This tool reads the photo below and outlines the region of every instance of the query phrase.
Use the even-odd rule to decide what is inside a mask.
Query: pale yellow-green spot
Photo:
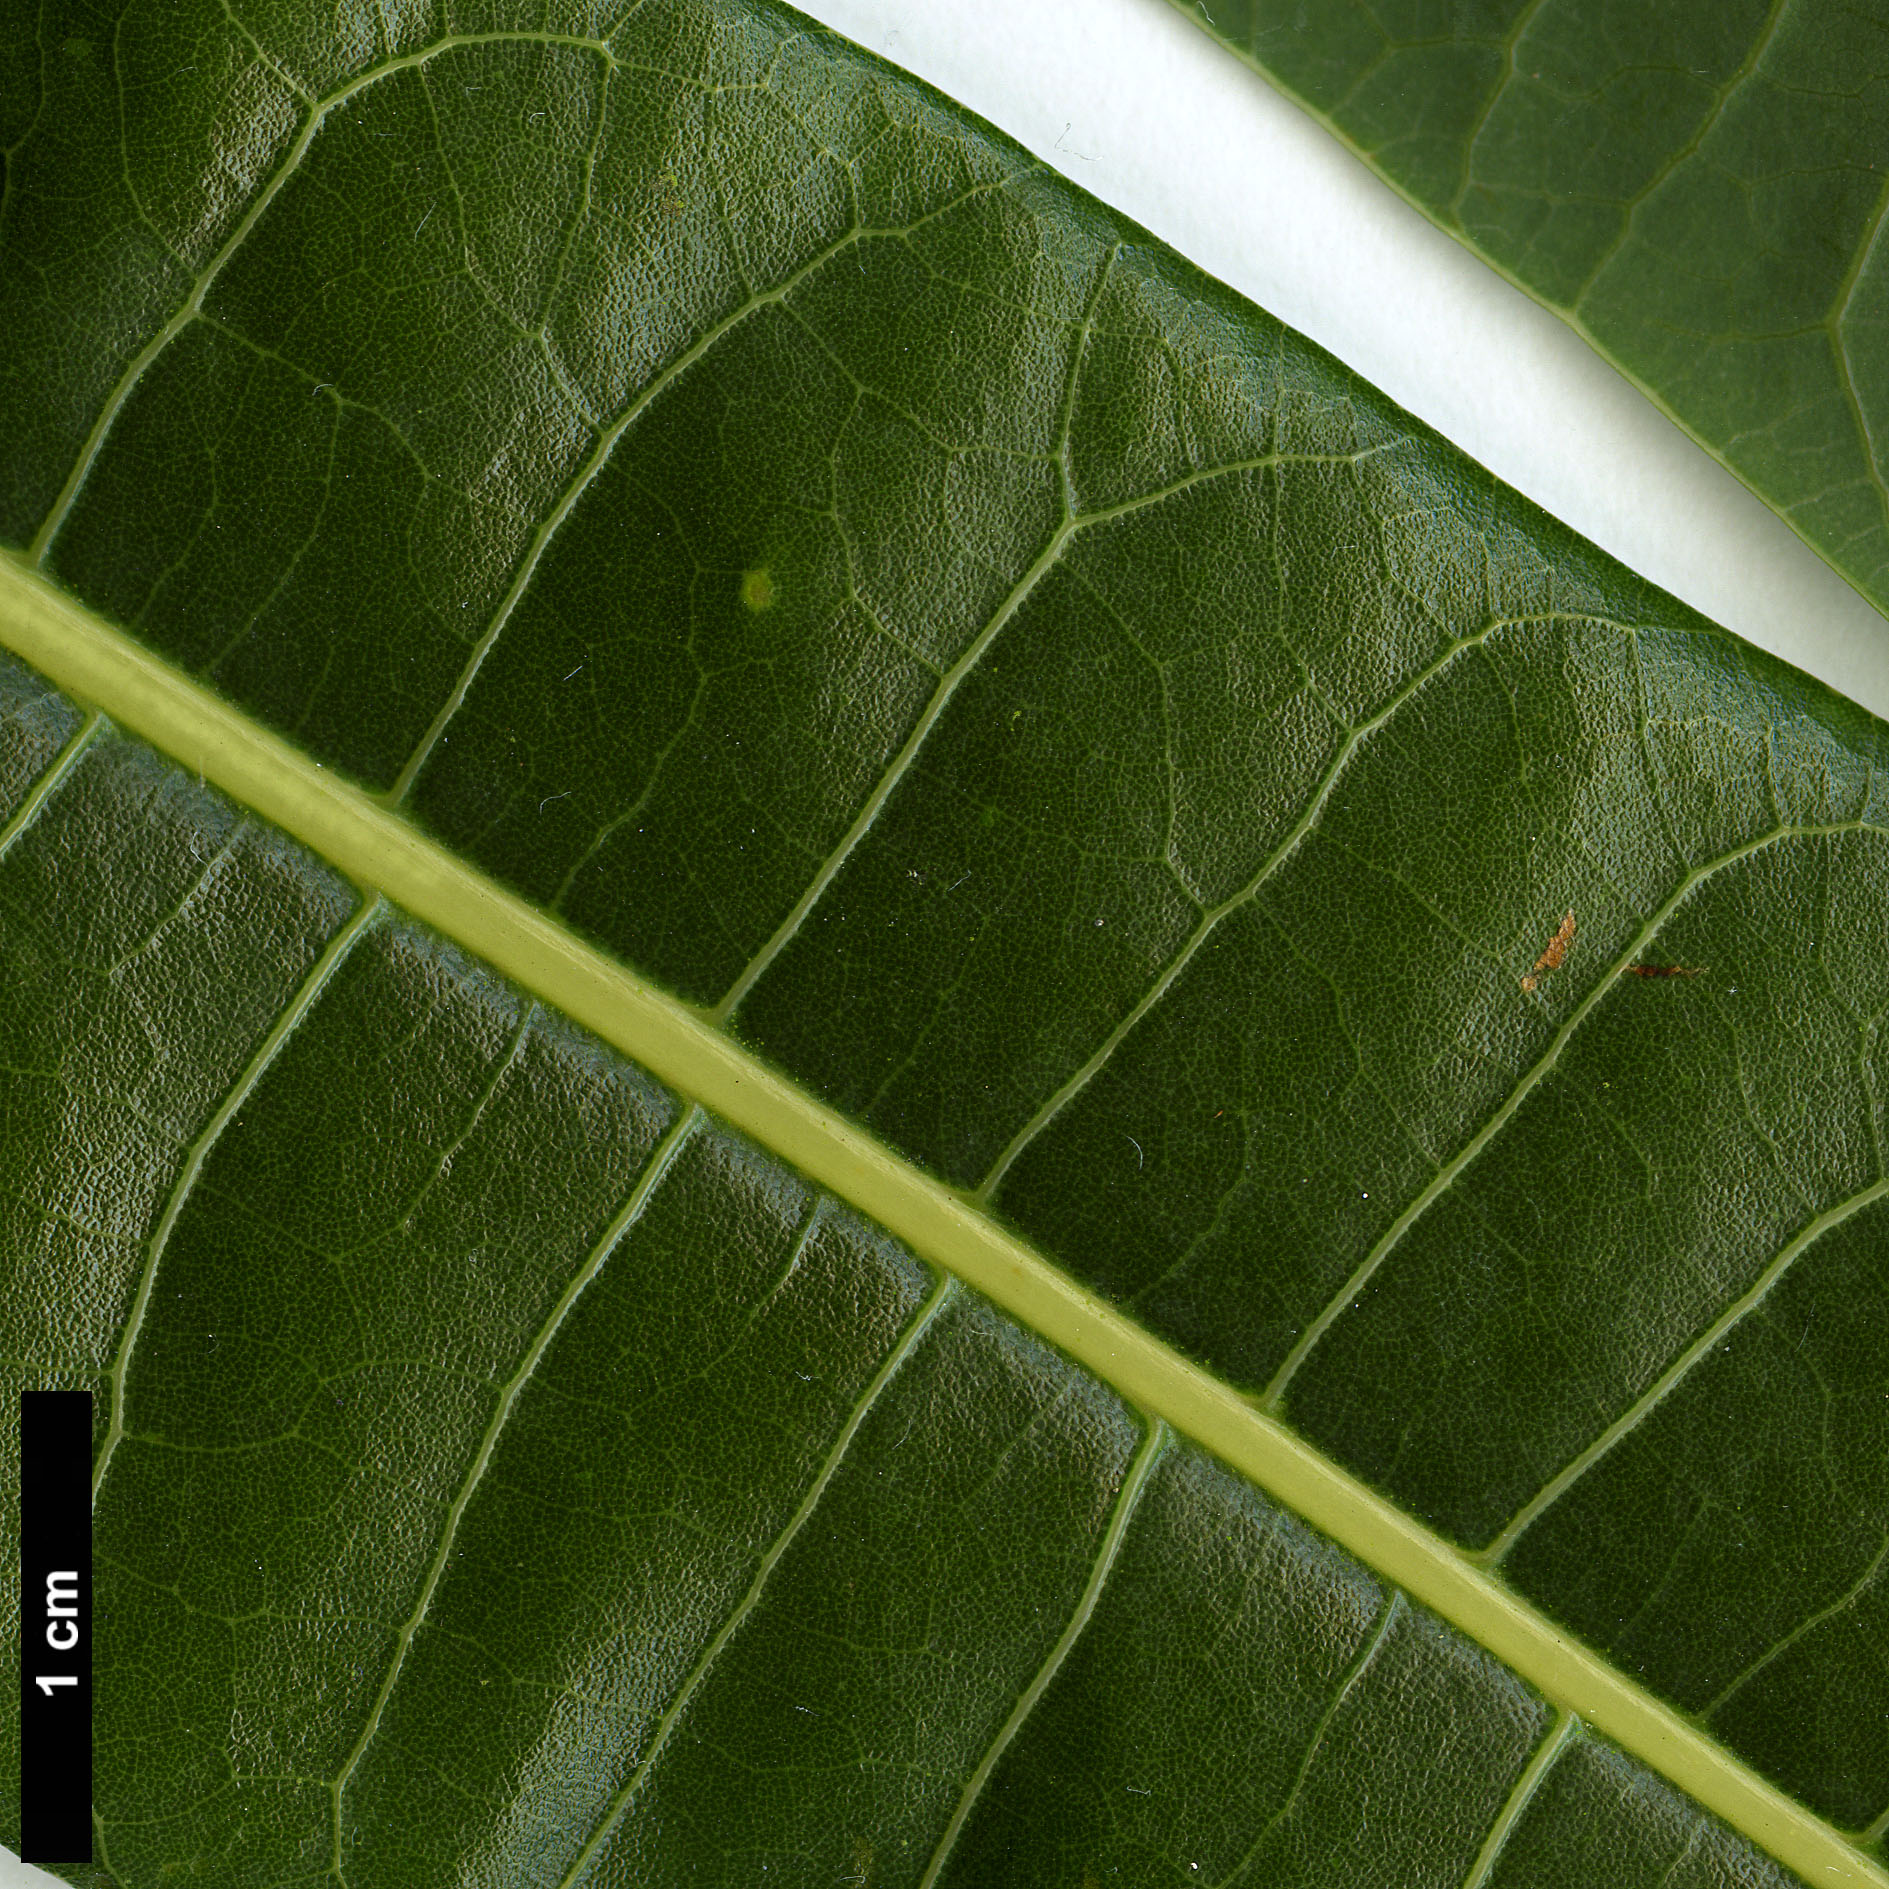
[[[1426,1529],[1312,1449],[1300,1438],[1048,1263],[955,1191],[934,1180],[751,1055],[706,1018],[607,958],[425,837],[421,832],[87,612],[11,554],[0,552],[0,645],[321,854],[331,865],[440,931],[842,1199],[923,1257],[985,1295],[1108,1382],[1129,1401],[1193,1439],[1504,1661],[1564,1711],[1625,1748],[1820,1889],[1889,1889],[1889,1872]]]
[[[770,572],[764,567],[758,567],[745,573],[741,583],[741,599],[749,610],[759,612],[768,609],[775,601],[776,587]]]

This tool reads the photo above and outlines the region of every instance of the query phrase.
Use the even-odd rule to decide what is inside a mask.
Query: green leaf
[[[115,1879],[374,1880],[1269,1881],[1783,1881],[1698,1804],[1817,1880],[1872,1882],[1889,1785],[1876,1579],[1883,1517],[1882,725],[1633,580],[1326,358],[919,86],[772,5],[680,0],[611,22],[467,17],[350,33],[302,11],[130,13],[111,36],[44,21],[15,97],[2,269],[12,536],[85,606],[0,567],[0,638],[111,723],[14,674],[0,728],[0,1060],[18,1368],[99,1390],[101,1834]]]
[[[1603,0],[1504,0],[1448,7],[1349,0],[1313,9],[1274,0],[1174,0],[1177,5],[1305,106],[1420,209],[1573,326],[1759,495],[1879,609],[1889,609],[1889,473],[1880,442],[1889,406],[1889,282],[1878,240],[1889,199],[1889,135],[1875,95],[1889,60],[1883,21],[1832,0],[1612,5]]]
[[[1602,1851],[1622,1881],[1793,1881],[1437,1618],[988,1304],[524,994],[154,755],[7,667],[9,758],[59,756],[6,832],[0,893],[14,1234],[39,1302],[68,1310],[30,1349],[27,1380],[97,1386],[98,1860],[76,1882],[159,1882],[183,1867],[234,1883],[330,1872],[352,1882],[750,1879],[777,1870],[882,1881],[1295,1880],[1437,1881],[1588,1880]],[[1102,1356],[1139,1390],[1135,1332],[1071,1312],[1039,1261],[1008,1258],[1050,1296],[1036,1322]],[[1152,1395],[1213,1441],[1228,1431],[1212,1384],[1146,1339]],[[1420,1540],[1413,1571],[1500,1637],[1504,1600]],[[1759,1792],[1745,1806],[1779,1848],[1861,1861]],[[1339,1520],[1381,1524],[1380,1562],[1410,1557],[1395,1515],[1340,1487]],[[406,833],[382,878],[465,877]],[[1606,1719],[1607,1676],[1562,1661],[1563,1690]],[[1235,1455],[1268,1428],[1225,1394]],[[870,1151],[846,1150],[840,1172],[870,1198]],[[1658,1718],[1711,1787],[1713,1754]],[[696,1086],[716,1092],[713,1037],[702,1031]],[[1556,1635],[1524,1622],[1523,1652],[1553,1657]],[[675,1052],[617,1002],[611,1025]],[[240,767],[174,722],[174,746]]]

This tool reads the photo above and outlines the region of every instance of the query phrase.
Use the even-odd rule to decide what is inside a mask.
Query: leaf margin
[[[1165,0],[1176,14],[1267,87],[1275,96],[1311,121],[1367,172],[1373,183],[1389,191],[1484,268],[1553,317],[1686,439],[1701,450],[1773,516],[1880,621],[1889,611],[1889,603],[1871,594],[1861,579],[1811,537],[1790,509],[1775,500],[1733,463],[1724,449],[1682,416],[1655,385],[1616,356],[1580,316],[1577,305],[1560,303],[1532,285],[1477,242],[1464,225],[1452,223],[1445,211],[1425,200],[1374,160],[1372,153],[1341,125],[1336,117],[1305,96],[1213,21],[1205,0]],[[1859,439],[1868,440],[1847,369],[1843,378],[1852,413],[1859,413]],[[1776,8],[1739,78],[1743,77],[1769,35],[1781,8]],[[1889,491],[1872,465],[1870,478],[1884,498],[1885,516],[1889,519]],[[1524,11],[1513,35],[1518,41],[1540,0]],[[1887,183],[1881,209],[1889,209],[1889,187]],[[1855,269],[1860,269],[1865,251],[1859,251]]]

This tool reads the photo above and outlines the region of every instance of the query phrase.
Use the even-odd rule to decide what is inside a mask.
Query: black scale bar
[[[21,1859],[36,1864],[92,1862],[91,1475],[91,1395],[85,1391],[23,1391],[20,1416],[21,1612]]]

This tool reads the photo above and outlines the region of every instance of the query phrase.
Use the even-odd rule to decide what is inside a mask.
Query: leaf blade
[[[396,818],[87,617],[16,566],[8,567],[0,631],[8,645],[96,700],[102,695],[145,733],[225,786],[236,784],[323,837],[329,858],[360,877],[424,919],[449,919],[456,937],[691,1097],[772,1148],[1081,1361],[1101,1369],[1109,1383],[1267,1488],[1586,1721],[1671,1768],[1692,1795],[1798,1867],[1875,1882],[1873,1865],[1646,1695],[1631,1687],[1449,1548],[1221,1385],[1070,1282],[906,1162],[872,1149],[860,1133],[612,962],[547,925],[531,908],[487,885]]]
[[[990,1193],[1004,1149],[1058,1145],[1152,1043],[1173,1064],[1150,1086],[1154,1102],[1187,1097],[1202,983],[1259,937],[1279,961],[1253,985],[1288,1007],[1309,978],[1338,999],[1337,1040],[1373,1066],[1374,1119],[1325,1117],[1334,1180],[1363,1167],[1379,1202],[1321,1244],[1320,1368],[1298,1392],[1323,1388],[1327,1441],[1400,1494],[1470,1534],[1500,1491],[1490,1458],[1538,1458],[1544,1476],[1584,1435],[1568,1405],[1630,1397],[1660,1357],[1609,1351],[1598,1315],[1578,1383],[1534,1394],[1527,1449],[1433,1452],[1412,1483],[1427,1386],[1360,1418],[1345,1411],[1346,1374],[1386,1320],[1425,1323],[1437,1300],[1407,1252],[1392,1267],[1403,1302],[1367,1319],[1332,1272],[1365,1222],[1413,1227],[1432,1201],[1469,1202],[1487,1148],[1526,1172],[1538,1142],[1507,1134],[1564,1045],[1599,1043],[1606,980],[1579,991],[1590,938],[1624,951],[1704,860],[1748,856],[1765,834],[1868,822],[1880,731],[1651,596],[1415,428],[1315,351],[1112,223],[936,100],[768,8],[648,10],[633,34],[642,89],[610,91],[618,50],[411,44],[349,54],[347,110],[326,121],[135,391],[53,548],[100,598],[337,761],[424,788],[455,734],[514,744],[533,727],[516,709],[520,660],[559,751],[507,774],[501,747],[458,775],[458,838],[522,883],[522,860],[563,847],[554,892],[917,1157]],[[1135,1355],[1155,1378],[1173,1360],[1041,1271],[1025,1278],[987,1223],[513,898],[494,945],[541,987],[637,1021],[767,1121],[771,1147],[843,1151],[901,1213],[916,1201],[1019,1290]],[[246,797],[375,881],[391,871],[464,932],[495,892],[240,718],[209,716]],[[649,569],[623,621],[662,621],[665,594],[685,609],[688,665],[648,640],[604,687],[594,647],[564,648],[603,578]],[[599,284],[662,279],[702,290],[694,329],[601,325],[613,346],[573,369]],[[1159,1264],[1155,1192],[1121,1196],[1115,1169],[1172,1192],[1174,1152],[1223,1156],[1192,1119],[1087,1163],[1131,1212]],[[604,243],[608,190],[685,129],[714,161],[664,172],[631,216],[662,265],[654,279]],[[1237,1383],[1242,1293],[1291,1241],[1255,1241],[1205,1297],[1208,1350]],[[364,535],[378,548],[353,668],[332,658],[338,551]],[[1778,1100],[1689,1067],[1738,1104],[1790,1193]],[[1247,1131],[1234,1175],[1206,1195],[1244,1212],[1265,1184],[1264,1138]],[[1661,1307],[1661,1341],[1677,1350],[1716,1309],[1685,1280]],[[624,771],[614,716],[640,694],[667,716]],[[478,142],[488,80],[519,106],[520,139]],[[1567,966],[1537,948],[1581,885],[1582,934]],[[1140,1309],[1169,1336],[1187,1335],[1174,1266]],[[598,94],[654,108],[628,143],[611,144]],[[1353,915],[1361,884],[1393,897],[1392,949]],[[140,469],[179,446],[169,508],[146,506]],[[487,194],[439,216],[459,172],[483,150]],[[523,162],[559,178],[547,222],[515,185]],[[816,179],[807,191],[767,192],[755,151]],[[891,206],[881,229],[833,194],[841,177]],[[1310,1064],[1289,1069],[1273,1103],[1315,1102]],[[332,297],[335,241],[362,234],[356,268]],[[1043,1239],[1114,1291],[1081,1240]],[[1870,863],[1852,873],[1846,923],[1867,911]],[[411,556],[387,556],[386,517],[406,518]],[[1277,1017],[1245,1025],[1249,1049],[1278,1041]],[[376,297],[419,313],[395,336]],[[689,460],[705,431],[725,442],[710,466]],[[568,770],[604,777],[576,809]]]

